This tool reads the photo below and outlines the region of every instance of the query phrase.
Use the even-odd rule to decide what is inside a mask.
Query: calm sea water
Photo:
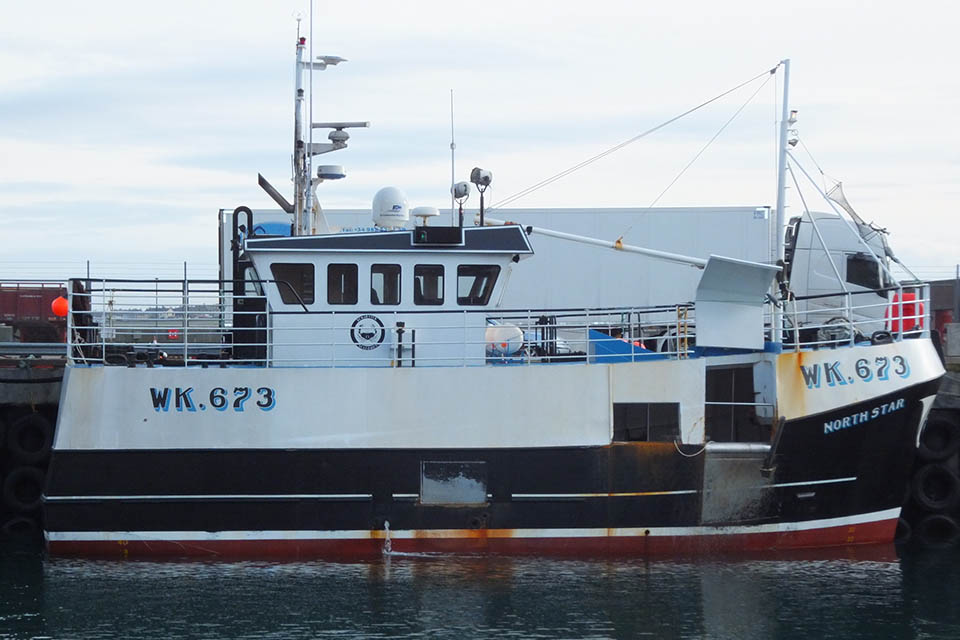
[[[898,558],[892,547],[790,556],[719,557],[695,559],[565,559],[460,555],[395,556],[371,562],[166,562],[48,559],[33,549],[0,547],[0,638],[745,638],[960,638],[960,551],[907,550]]]

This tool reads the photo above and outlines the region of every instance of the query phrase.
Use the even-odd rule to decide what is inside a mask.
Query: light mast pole
[[[776,260],[784,261],[785,194],[786,182],[787,142],[789,122],[789,93],[790,59],[784,59],[780,62],[784,70],[784,82],[781,119],[779,137],[777,190],[775,225],[776,247]],[[773,342],[782,342],[782,313],[778,307],[774,306],[772,316]]]
[[[303,58],[307,39],[299,36],[296,54],[295,81],[294,157],[294,165],[293,170],[294,176],[294,235],[301,235],[305,233],[305,198],[306,192],[309,188],[309,176],[306,176],[306,155],[307,151],[303,136],[303,114],[304,100],[303,77],[302,71],[304,67]]]

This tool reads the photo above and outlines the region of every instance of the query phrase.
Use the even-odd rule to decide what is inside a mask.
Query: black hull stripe
[[[379,530],[387,520],[398,530],[664,527],[810,521],[899,508],[912,464],[922,398],[928,396],[930,384],[918,386],[824,415],[788,422],[774,453],[772,477],[763,479],[759,453],[746,462],[758,469],[738,491],[757,491],[756,507],[744,513],[725,513],[709,508],[716,491],[709,482],[726,476],[708,477],[704,460],[722,462],[724,453],[699,455],[699,446],[675,447],[673,443],[635,443],[593,447],[439,450],[169,450],[55,451],[46,486],[45,514],[47,531],[148,531]],[[422,462],[426,461],[483,461],[487,475],[487,503],[466,506],[434,506],[419,503]],[[825,434],[824,421],[902,399],[904,408],[855,427]]]
[[[396,495],[420,496],[421,462],[478,460],[486,463],[489,493],[494,496],[521,494],[609,494],[614,493],[696,491],[702,486],[702,458],[684,458],[674,453],[673,443],[544,449],[396,450],[161,450],[55,451],[46,491],[46,496],[183,495],[310,495],[369,494],[380,500]]]
[[[430,506],[412,499],[377,502],[372,499],[248,498],[120,498],[106,499],[87,497],[77,500],[46,499],[45,508],[48,531],[181,530],[215,531],[232,530],[377,530],[388,520],[394,529],[563,528],[592,527],[612,528],[702,526],[703,495],[700,491],[675,495],[616,497],[557,497],[493,500],[485,504],[466,506]],[[802,487],[768,488],[755,493],[771,507],[748,518],[730,518],[726,524],[752,524],[835,518],[868,510],[857,497],[863,488],[856,481],[830,482],[826,484],[805,483]],[[899,502],[881,505],[884,510],[899,507]]]
[[[350,500],[372,500],[373,494],[251,494],[247,495],[237,494],[207,495],[193,494],[195,495],[148,495],[74,496],[45,496],[46,502],[96,501],[134,501],[205,500],[319,500]],[[662,492],[639,492],[599,494],[593,493],[549,494],[513,494],[510,500],[534,500],[635,497],[663,495],[685,495],[701,493],[701,490],[686,490]],[[856,482],[856,477],[839,478],[763,485],[756,485],[756,490],[809,486],[850,482]],[[393,494],[392,499],[397,500],[409,499],[418,500],[419,494]]]

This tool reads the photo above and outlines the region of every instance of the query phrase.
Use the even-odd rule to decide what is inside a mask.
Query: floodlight
[[[469,181],[478,186],[478,188],[486,188],[492,183],[492,172],[475,167],[471,172]]]

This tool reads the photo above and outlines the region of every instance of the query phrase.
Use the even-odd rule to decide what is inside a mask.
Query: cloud
[[[771,67],[788,54],[792,59],[791,104],[800,110],[799,134],[826,174],[843,180],[854,207],[893,232],[891,242],[899,254],[947,264],[956,262],[957,159],[958,135],[950,123],[960,104],[960,89],[946,74],[959,10],[950,3],[922,3],[909,20],[898,3],[843,1],[787,5],[765,2],[659,4],[611,1],[589,7],[573,2],[440,2],[394,3],[359,0],[347,6],[317,4],[314,53],[340,54],[350,61],[315,75],[313,93],[316,120],[371,120],[371,129],[352,131],[351,148],[316,160],[346,165],[348,179],[322,186],[327,207],[367,207],[377,188],[390,184],[403,187],[417,203],[449,206],[450,89],[455,92],[458,177],[477,165],[495,172],[494,202],[561,171]],[[170,1],[159,6],[116,2],[15,4],[6,8],[0,36],[0,212],[4,220],[43,220],[47,229],[33,229],[26,222],[0,244],[63,243],[64,251],[88,250],[104,261],[133,247],[149,254],[165,231],[166,254],[202,256],[220,207],[273,205],[254,183],[258,170],[289,194],[295,10],[307,15],[307,2],[247,3]],[[519,202],[517,206],[646,206],[657,197],[749,94],[739,92]],[[660,205],[773,204],[777,76],[663,198]],[[121,219],[122,242],[101,243],[93,225]],[[815,176],[818,167],[798,150],[798,156]]]

